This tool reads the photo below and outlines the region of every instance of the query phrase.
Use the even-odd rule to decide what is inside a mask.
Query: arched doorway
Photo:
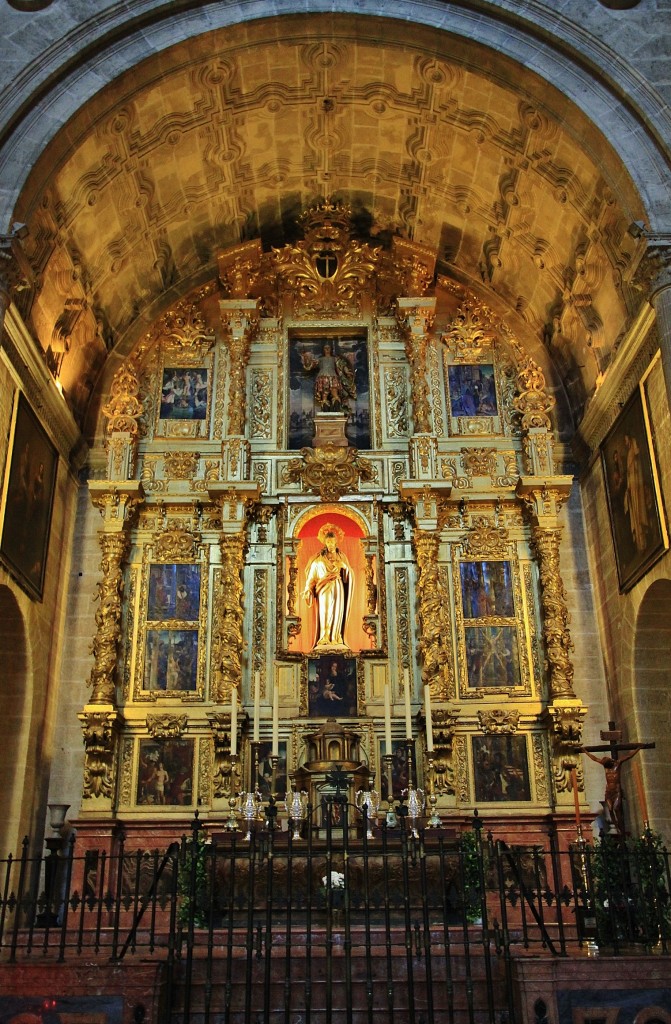
[[[671,825],[671,784],[668,771],[668,737],[671,733],[671,663],[668,658],[671,647],[671,580],[658,580],[651,585],[641,603],[637,618],[633,656],[634,697],[638,735],[635,739],[656,742],[656,749],[644,751],[640,756],[652,827],[666,835]]]
[[[8,587],[0,586],[0,662],[3,666],[2,713],[3,717],[2,740],[0,747],[0,787],[5,795],[4,812],[0,820],[0,855],[5,856],[17,846],[21,830],[21,812],[30,721],[30,692],[28,644],[23,616],[14,596]]]

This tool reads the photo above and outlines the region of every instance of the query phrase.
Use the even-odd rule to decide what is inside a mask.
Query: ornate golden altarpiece
[[[433,786],[442,818],[473,814],[525,824],[572,808],[571,768],[583,787],[579,749],[585,708],[574,693],[567,605],[560,570],[560,513],[572,480],[554,472],[551,398],[543,374],[507,326],[466,287],[441,278],[441,309],[437,309],[434,256],[401,238],[386,248],[354,239],[347,210],[327,202],[305,214],[303,241],[267,252],[254,240],[219,254],[219,277],[165,311],[118,368],[103,406],[106,478],[90,481],[91,498],[101,514],[101,572],[89,700],[80,713],[85,750],[81,823],[120,820],[141,832],[176,827],[197,809],[204,820],[224,820],[232,794],[259,785],[277,711],[281,769],[292,778],[308,758],[309,739],[330,716],[355,732],[358,756],[380,784],[388,686],[393,750],[403,749],[407,684],[419,784]],[[315,615],[326,615],[315,590],[308,604],[305,579],[329,527],[351,570],[345,637],[315,635]],[[428,778],[424,688],[430,691],[434,745],[431,774]],[[249,755],[255,719],[261,754],[257,779]],[[329,675],[345,677],[346,694],[330,690]],[[232,756],[232,692],[237,696]]]

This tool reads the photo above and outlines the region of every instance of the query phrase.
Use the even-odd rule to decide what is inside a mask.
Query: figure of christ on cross
[[[600,732],[600,737],[606,743],[596,746],[578,748],[592,760],[604,768],[606,783],[604,802],[616,834],[621,837],[625,837],[625,829],[622,802],[622,791],[621,770],[624,763],[632,758],[642,749],[650,749],[655,747],[655,743],[621,743],[622,733],[616,729],[614,721],[610,721],[608,730]],[[594,752],[609,751],[602,757],[595,757]]]

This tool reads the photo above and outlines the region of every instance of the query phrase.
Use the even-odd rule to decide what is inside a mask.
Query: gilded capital
[[[671,287],[671,235],[658,235],[646,234],[647,244],[647,249],[636,271],[634,283],[638,288],[647,292],[650,300],[654,305],[654,298],[658,293]]]
[[[25,236],[26,230],[24,226],[15,226],[15,230],[9,234],[0,234],[0,327],[10,300],[12,290],[20,290],[30,286],[34,279],[34,273],[20,243],[21,238]]]

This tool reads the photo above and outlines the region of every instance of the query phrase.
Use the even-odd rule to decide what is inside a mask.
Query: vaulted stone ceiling
[[[595,128],[554,89],[489,50],[399,23],[332,16],[266,20],[188,41],[139,66],[99,94],[61,132],[31,176],[16,213],[31,229],[25,245],[39,274],[29,309],[33,327],[79,416],[108,350],[133,335],[160,306],[216,272],[215,252],[242,240],[260,236],[268,247],[294,238],[298,213],[319,198],[328,195],[351,202],[361,232],[384,242],[395,233],[435,250],[440,274],[473,283],[522,331],[548,350],[564,379],[576,419],[602,377],[639,301],[629,283],[638,250],[626,227],[642,215],[632,185],[621,164]]]

